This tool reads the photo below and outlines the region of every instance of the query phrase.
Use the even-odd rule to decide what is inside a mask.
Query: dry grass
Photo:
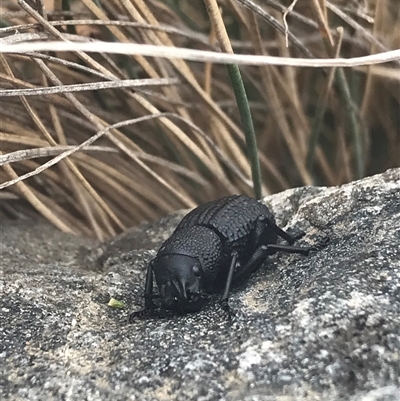
[[[153,220],[173,210],[194,205],[231,193],[252,193],[251,166],[246,154],[245,138],[231,84],[225,66],[218,64],[191,62],[176,58],[157,58],[132,55],[56,51],[0,54],[1,108],[0,200],[3,213],[19,213],[19,206],[27,202],[63,231],[104,239],[144,220]],[[109,42],[134,43],[217,51],[221,48],[236,53],[298,58],[346,58],[364,56],[400,48],[400,13],[397,0],[332,1],[316,0],[306,2],[245,0],[223,0],[218,2],[222,15],[210,19],[204,4],[215,11],[215,1],[108,0],[104,1],[80,0],[70,1],[70,10],[63,9],[69,2],[33,0],[27,1],[3,0],[0,34],[4,43],[27,43],[39,40],[85,42],[95,39]],[[273,65],[240,67],[246,88],[257,138],[264,195],[300,185],[336,185],[400,165],[400,64],[399,60],[390,63],[350,68],[305,68]]]

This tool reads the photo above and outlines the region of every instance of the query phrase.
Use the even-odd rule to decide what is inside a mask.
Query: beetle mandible
[[[187,214],[178,225],[172,235],[163,243],[156,256],[148,265],[145,286],[145,310],[153,310],[157,308],[152,299],[160,297],[162,309],[184,312],[192,312],[199,311],[210,294],[223,290],[221,302],[227,308],[227,302],[231,286],[244,280],[259,267],[266,257],[278,251],[307,255],[314,248],[294,246],[295,238],[277,226],[273,215],[267,206],[246,195],[233,195],[201,205]],[[159,295],[153,294],[153,275],[158,288]],[[278,236],[287,241],[289,245],[277,244]],[[130,321],[141,315],[142,311],[131,314]]]

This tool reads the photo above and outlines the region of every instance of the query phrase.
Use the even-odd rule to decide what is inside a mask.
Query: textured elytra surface
[[[244,196],[232,196],[220,199],[221,200],[211,202],[201,206],[187,215],[178,226],[177,229],[184,227],[190,227],[196,225],[207,225],[213,228],[229,241],[236,241],[248,235],[257,218],[263,216],[274,219],[267,207],[254,199]]]
[[[208,228],[200,226],[185,226],[178,228],[173,234],[162,246],[157,256],[159,256],[177,253],[192,257],[196,257],[200,262],[207,275],[212,277],[218,275],[218,268],[223,262],[224,256],[223,245],[218,235],[212,230]]]
[[[244,284],[232,293],[230,303],[236,317],[230,322],[214,302],[198,313],[161,320],[140,321],[128,326],[125,319],[130,312],[141,308],[145,271],[148,261],[154,257],[160,245],[171,234],[184,213],[163,219],[160,224],[144,225],[111,242],[101,259],[105,270],[101,272],[82,269],[82,259],[74,259],[82,240],[57,233],[54,229],[38,221],[2,222],[2,274],[0,306],[0,399],[25,400],[133,400],[301,400],[398,401],[400,397],[400,168],[338,188],[298,188],[265,199],[281,227],[301,229],[307,233],[298,244],[313,243],[328,235],[331,241],[322,251],[309,257],[297,255],[275,255]],[[106,306],[110,296],[126,302],[127,310],[114,310]]]

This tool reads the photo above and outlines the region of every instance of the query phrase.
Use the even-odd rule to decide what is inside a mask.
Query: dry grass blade
[[[299,41],[297,37],[290,32],[285,28],[284,24],[282,24],[275,18],[253,2],[249,0],[238,0],[238,2],[258,15],[262,18],[269,24],[278,32],[284,35],[287,39],[288,43],[292,44],[304,54],[310,58],[314,58],[314,56],[307,47],[306,47]]]
[[[221,64],[260,65],[273,65],[317,68],[326,67],[354,67],[387,63],[400,60],[400,49],[382,52],[366,56],[347,58],[339,58],[335,59],[329,58],[314,59],[294,58],[267,56],[243,55],[197,50],[186,48],[173,48],[161,46],[136,44],[132,43],[117,43],[97,42],[89,43],[55,42],[34,42],[27,44],[21,43],[13,45],[2,44],[0,40],[0,53],[7,54],[15,53],[22,54],[33,51],[64,51],[117,54],[130,55],[140,55],[154,58],[161,57],[169,59],[181,59],[200,62],[212,62]]]
[[[379,50],[384,52],[388,50],[386,46],[375,36],[367,29],[366,29],[356,21],[344,12],[337,6],[328,1],[326,3],[327,8],[329,9],[342,19],[350,26],[355,30],[364,38],[373,45],[377,47]],[[400,60],[392,60],[394,61],[400,65]]]
[[[55,27],[60,26],[77,26],[81,25],[92,26],[108,26],[106,25],[115,26],[137,28],[145,30],[158,31],[170,34],[177,35],[200,42],[206,45],[208,44],[206,36],[192,31],[179,29],[173,26],[161,25],[154,25],[141,22],[106,20],[99,20],[88,19],[84,20],[49,21],[50,25]],[[36,29],[42,26],[39,24],[33,23],[31,24],[27,24],[0,28],[0,34],[20,32],[29,29]],[[81,35],[80,37],[76,36],[69,36],[70,39],[85,39]]]
[[[154,118],[159,118],[165,116],[162,114],[160,115],[153,115],[149,116],[141,117],[137,119],[120,122],[112,125],[100,131],[81,144],[75,147],[71,147],[54,158],[31,172],[7,182],[0,184],[0,189],[6,188],[10,186],[20,182],[28,178],[38,174],[43,171],[58,163],[62,160],[75,153],[81,150],[90,146],[94,142],[107,133],[113,129],[147,120]]]
[[[71,150],[75,150],[75,146],[55,146],[53,147],[47,147],[35,149],[28,149],[11,152],[7,154],[0,156],[0,166],[3,166],[5,164],[19,162],[23,160],[38,158],[48,157],[58,155],[64,152]],[[89,147],[83,147],[80,151],[109,152],[116,152],[116,150],[108,147],[94,146]]]
[[[298,0],[293,0],[292,2],[284,13],[283,16],[283,23],[285,30],[285,35],[286,45],[288,48],[289,44],[289,37],[288,39],[289,31],[289,27],[287,22],[287,18],[288,14],[292,12]]]
[[[26,89],[22,89],[0,90],[0,96],[4,97],[19,96],[50,95],[48,94],[68,93],[95,90],[99,90],[117,88],[133,88],[137,89],[158,86],[177,85],[180,81],[177,79],[145,79],[141,80],[138,79],[134,80],[125,80],[101,82],[97,82],[85,84],[67,85]]]
[[[357,178],[356,160],[365,160],[365,174],[372,174],[399,165],[400,55],[400,12],[397,0],[366,1],[320,0],[311,2],[267,0],[228,0],[218,2],[219,24],[212,27],[204,2],[167,2],[136,0],[72,0],[70,10],[62,10],[62,1],[55,2],[57,8],[49,8],[47,1],[10,1],[2,3],[2,26],[0,30],[0,147],[0,204],[2,212],[18,217],[19,198],[27,201],[50,221],[62,230],[103,239],[145,220],[153,220],[173,210],[188,207],[232,193],[252,193],[251,169],[246,153],[245,137],[241,129],[240,115],[225,66],[229,64],[239,65],[257,137],[263,193],[271,193],[304,184],[336,185]],[[313,152],[313,163],[307,163],[308,147],[318,130],[318,140]],[[351,115],[353,128],[364,134],[357,145],[347,123]],[[342,71],[341,82],[347,84],[339,92],[336,80],[338,71]],[[228,34],[222,39],[218,26]]]

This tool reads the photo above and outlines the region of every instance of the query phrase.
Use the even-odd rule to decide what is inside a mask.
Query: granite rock
[[[128,314],[143,307],[143,285],[146,265],[186,212],[177,212],[157,223],[142,225],[102,245],[61,233],[39,219],[6,221],[1,222],[0,377],[0,400],[207,400],[286,401],[303,400],[400,401],[400,169],[393,170],[339,187],[327,188],[308,187],[289,190],[265,199],[282,227],[307,232],[298,244],[314,244],[329,236],[329,244],[322,250],[309,256],[275,254],[246,283],[233,291],[229,301],[235,317],[230,322],[214,300],[198,313],[161,319],[139,320],[132,324],[127,323]],[[111,297],[125,302],[126,309],[114,309],[106,306]],[[102,255],[94,265],[88,255]]]

